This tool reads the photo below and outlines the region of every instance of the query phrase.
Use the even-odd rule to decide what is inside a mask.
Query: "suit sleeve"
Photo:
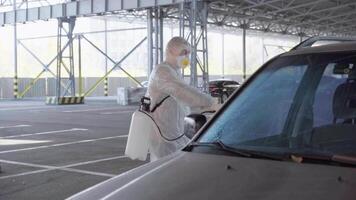
[[[207,107],[211,106],[214,102],[213,98],[201,92],[197,89],[187,84],[182,80],[175,76],[175,72],[171,69],[164,67],[160,67],[157,71],[156,76],[157,82],[157,87],[163,92],[174,97],[181,102],[186,105],[190,107]]]

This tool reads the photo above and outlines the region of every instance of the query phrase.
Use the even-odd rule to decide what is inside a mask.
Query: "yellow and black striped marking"
[[[104,80],[104,96],[108,96],[108,79],[107,76]]]
[[[14,77],[13,88],[13,94],[15,99],[19,98],[18,97],[18,80],[17,76]]]
[[[46,102],[47,105],[63,105],[80,104],[84,104],[84,97],[52,97],[47,97]]]

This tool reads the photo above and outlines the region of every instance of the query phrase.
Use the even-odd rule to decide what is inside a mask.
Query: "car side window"
[[[341,75],[337,75],[333,74],[333,69],[335,66],[335,64],[329,64],[326,68],[317,90],[316,93],[314,102],[318,102],[313,104],[313,119],[314,117],[313,124],[314,122],[313,127],[318,127],[332,123],[334,118],[333,113],[333,101],[335,92],[338,86],[346,82],[346,78]]]
[[[356,130],[356,68],[355,61],[351,61],[343,63],[331,63],[326,67],[315,95],[315,100],[313,106],[313,128],[311,134],[310,145],[319,148],[319,151],[332,152],[336,152],[339,154],[350,155],[354,156],[356,151],[356,138],[355,136]]]

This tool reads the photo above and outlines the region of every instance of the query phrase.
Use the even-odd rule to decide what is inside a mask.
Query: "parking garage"
[[[349,0],[318,0],[314,1],[294,0],[289,1],[281,0],[161,0],[1,0],[0,6],[0,199],[65,199],[84,191],[95,191],[96,184],[107,183],[100,187],[109,187],[108,183],[117,181],[117,188],[102,199],[143,199],[132,196],[121,196],[120,192],[146,176],[151,176],[162,167],[168,166],[173,160],[152,162],[154,169],[149,167],[149,158],[144,161],[131,159],[125,153],[132,115],[140,107],[141,97],[145,95],[149,84],[149,77],[156,66],[165,60],[167,43],[173,36],[180,36],[190,43],[190,66],[181,71],[183,81],[203,93],[211,95],[222,110],[208,116],[214,118],[206,123],[214,125],[214,119],[219,120],[218,115],[229,114],[229,109],[243,94],[244,88],[252,88],[257,75],[264,66],[280,55],[299,55],[298,51],[309,48],[317,48],[310,54],[333,51],[340,52],[352,49],[356,28],[355,24],[356,2]],[[352,55],[345,53],[344,62],[335,59],[329,62],[326,68],[332,65],[333,74],[327,76],[346,80],[345,84],[319,97],[324,99],[334,95],[332,108],[334,115],[333,124],[339,123],[339,116],[343,121],[339,124],[349,124],[343,129],[334,129],[341,132],[348,127],[351,131],[355,128],[354,67]],[[178,183],[166,186],[205,200],[206,196],[194,193],[195,185],[187,189],[178,174],[172,176]],[[303,106],[318,98],[313,98],[304,102],[298,98],[294,99],[295,110],[311,109],[329,115],[327,109]],[[345,192],[328,198],[345,199],[351,198],[355,185],[351,179]],[[326,197],[328,187],[321,187],[304,197],[311,199]],[[120,180],[141,169],[147,171],[120,188]],[[293,83],[307,82],[308,78],[296,79],[303,70],[295,71],[290,70],[282,76],[287,79],[291,72],[294,76]],[[313,113],[305,123],[325,124],[328,119],[313,118],[318,115]],[[348,176],[354,176],[352,172],[336,171],[335,179],[340,182]],[[345,114],[337,110],[336,102],[345,103],[351,111]],[[348,154],[339,154],[337,160],[347,161],[347,167],[354,163]],[[291,162],[301,163],[308,158],[292,153]],[[293,122],[300,119],[289,113],[286,121],[291,120],[284,130],[288,130]],[[244,199],[254,199],[267,192],[258,190]],[[233,169],[235,165],[216,160],[215,165],[223,163],[227,170]],[[334,42],[352,44],[343,48],[333,47]],[[351,95],[345,100],[335,97],[339,92]],[[303,66],[320,60],[311,57],[309,61],[300,61]],[[262,110],[256,123],[264,124],[264,114]],[[275,107],[276,114],[285,106],[283,102]],[[261,97],[261,92],[250,97],[251,102]],[[296,91],[296,96],[300,93],[310,94],[311,90]],[[200,164],[209,162],[197,157],[195,161]],[[205,125],[200,134],[210,133]],[[154,198],[147,195],[147,199],[167,199],[163,196]],[[324,129],[312,129],[317,133],[325,133]],[[218,172],[214,171],[208,174],[216,178]],[[321,79],[320,84],[326,82],[338,81]],[[279,90],[275,89],[270,94],[278,95]],[[149,180],[162,181],[160,176]],[[280,81],[281,88],[289,83]],[[166,189],[155,189],[164,194]],[[351,141],[353,137],[348,138],[346,130],[344,136]],[[321,47],[330,44],[330,49]],[[137,188],[137,193],[142,190],[142,186]],[[177,199],[185,197],[175,194]],[[235,199],[227,195],[224,199]],[[211,184],[217,185],[222,179]]]

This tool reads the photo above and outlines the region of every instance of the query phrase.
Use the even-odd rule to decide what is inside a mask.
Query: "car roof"
[[[209,82],[222,81],[235,81],[231,79],[215,79],[213,80],[209,80]],[[235,82],[237,82],[236,80]]]
[[[344,52],[347,51],[356,51],[356,42],[340,42],[342,43],[331,44],[319,46],[311,47],[299,48],[301,49],[293,50],[283,54],[282,56],[301,55],[305,54],[322,53]]]

